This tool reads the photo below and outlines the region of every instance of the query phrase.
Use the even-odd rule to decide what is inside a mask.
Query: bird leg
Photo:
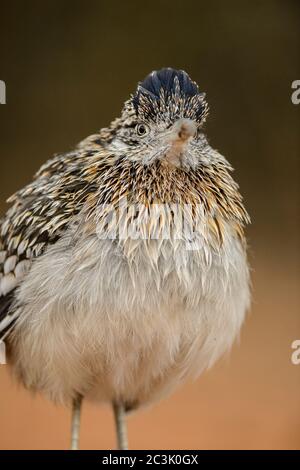
[[[71,435],[71,450],[78,450],[79,448],[79,444],[80,422],[81,409],[82,401],[82,397],[83,396],[79,395],[77,397],[73,399],[72,408],[72,414]]]
[[[126,414],[124,406],[121,404],[113,403],[113,408],[114,412],[115,422],[117,436],[117,440],[118,450],[128,450],[127,430],[126,421]]]

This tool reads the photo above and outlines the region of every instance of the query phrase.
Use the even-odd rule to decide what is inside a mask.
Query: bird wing
[[[28,272],[35,258],[41,255],[49,245],[53,244],[59,239],[75,216],[79,213],[88,197],[97,190],[97,174],[103,170],[107,153],[101,143],[92,145],[79,145],[75,151],[56,156],[41,167],[32,182],[12,196],[8,201],[11,205],[5,216],[0,221],[0,341],[12,330],[17,314],[13,307],[16,290]]]

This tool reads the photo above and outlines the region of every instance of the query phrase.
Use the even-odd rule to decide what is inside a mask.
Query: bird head
[[[158,71],[154,71],[138,84],[136,92],[125,104],[121,117],[114,121],[111,126],[111,138],[108,144],[114,153],[124,155],[134,161],[139,161],[145,165],[160,161],[178,167],[195,164],[198,160],[199,146],[201,142],[201,128],[207,116],[208,108],[205,98],[205,94],[200,92],[196,83],[192,81],[187,72],[167,68]]]

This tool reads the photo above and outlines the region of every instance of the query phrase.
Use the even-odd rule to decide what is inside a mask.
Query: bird
[[[119,116],[107,127],[89,136],[67,153],[57,154],[43,165],[30,183],[8,199],[9,207],[0,221],[0,340],[6,344],[7,358],[15,378],[28,390],[41,393],[54,402],[71,407],[71,450],[79,449],[80,419],[83,400],[113,406],[118,449],[128,449],[126,415],[166,397],[186,380],[197,377],[216,362],[232,345],[239,333],[250,304],[250,281],[245,228],[250,222],[238,185],[232,177],[232,167],[225,157],[209,145],[204,126],[208,115],[206,95],[185,71],[168,67],[152,72],[141,81],[125,103]]]

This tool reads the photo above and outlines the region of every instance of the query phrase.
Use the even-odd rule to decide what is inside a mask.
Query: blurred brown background
[[[299,2],[283,0],[210,2],[202,1],[145,1],[113,2],[73,1],[38,1],[1,2],[0,59],[0,78],[7,84],[7,105],[0,105],[0,210],[5,211],[5,199],[28,181],[41,164],[54,153],[71,149],[75,143],[110,122],[119,112],[123,102],[147,73],[163,66],[185,69],[207,94],[211,109],[207,130],[212,145],[226,155],[236,169],[235,177],[240,183],[253,224],[248,231],[253,278],[253,306],[242,332],[240,344],[236,345],[230,355],[193,384],[188,384],[166,401],[129,418],[130,443],[132,448],[266,449],[300,448],[300,366],[291,365],[291,341],[300,338],[299,259],[299,107],[291,103],[291,82],[300,78]],[[29,449],[66,448],[69,444],[69,411],[55,406],[40,397],[32,397],[10,379],[8,366],[0,366],[0,449]],[[84,405],[81,448],[114,448],[113,422],[109,408]]]

